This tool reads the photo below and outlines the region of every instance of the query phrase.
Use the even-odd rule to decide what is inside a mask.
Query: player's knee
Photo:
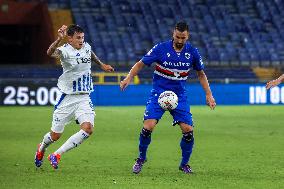
[[[152,131],[145,128],[142,128],[141,132],[141,136],[142,136],[146,138],[152,137],[151,136]]]
[[[188,132],[193,131],[193,126],[190,125],[182,122],[179,123],[181,129],[183,133],[187,133]]]
[[[56,141],[61,137],[61,133],[59,133],[51,132],[50,135],[51,135],[51,139],[54,141]]]
[[[183,140],[188,143],[194,140],[193,131],[191,131],[183,133]]]
[[[145,120],[144,123],[144,128],[148,130],[153,131],[154,128],[157,123],[157,120],[152,119],[150,120]]]
[[[81,129],[83,130],[90,135],[93,133],[93,125],[92,124],[88,122],[85,122],[81,124]]]

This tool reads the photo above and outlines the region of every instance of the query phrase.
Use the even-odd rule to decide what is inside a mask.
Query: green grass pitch
[[[46,157],[42,168],[36,169],[33,162],[37,143],[41,141],[44,134],[50,130],[53,107],[0,107],[0,189],[21,188],[25,189],[34,188],[96,188],[100,189],[107,188],[136,189],[145,188],[149,189],[154,188],[170,189],[181,188],[194,188],[198,189],[207,188],[233,188],[237,189],[274,188],[284,188],[284,106],[219,106],[213,111],[204,106],[191,106],[195,124],[195,146],[190,163],[195,173],[187,176],[178,170],[181,153],[179,146],[181,135],[179,127],[172,127],[170,114],[166,113],[155,129],[148,153],[148,160],[140,174],[136,175],[131,172],[134,161],[138,154],[138,139],[142,124],[142,119],[144,107],[96,107],[95,132],[87,141],[77,148],[63,155],[58,170],[53,170],[47,161]],[[73,122],[66,127],[62,138],[48,149],[47,153],[53,152],[68,138],[80,128]]]

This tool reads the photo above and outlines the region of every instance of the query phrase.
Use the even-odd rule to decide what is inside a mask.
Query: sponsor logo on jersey
[[[187,67],[192,65],[188,62],[189,63],[181,62],[173,62],[175,63],[171,62],[164,61],[163,64],[165,66],[171,66],[178,67],[187,66]]]
[[[80,56],[79,52],[78,54],[77,52],[76,56]]]
[[[78,64],[87,63],[91,63],[91,58],[86,58],[80,57],[82,58],[77,58],[76,60]]]

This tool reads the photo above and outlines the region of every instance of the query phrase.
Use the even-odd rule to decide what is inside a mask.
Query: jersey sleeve
[[[197,71],[200,71],[204,69],[204,64],[202,60],[202,58],[197,48],[195,48],[195,50],[193,54],[194,55],[193,64],[193,69]]]
[[[64,45],[57,48],[58,51],[59,49],[60,53],[60,58],[63,59],[67,58],[68,55],[66,47],[68,44],[64,44]]]
[[[162,45],[158,44],[156,45],[145,55],[143,57],[141,60],[145,65],[150,66],[152,63],[157,61],[159,57],[160,46]]]
[[[85,42],[86,49],[91,50],[92,50],[92,47],[88,44],[90,43]]]

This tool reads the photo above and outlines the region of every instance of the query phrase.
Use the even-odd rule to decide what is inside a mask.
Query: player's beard
[[[183,48],[184,44],[182,43],[175,43],[175,46],[177,50],[181,50]]]

